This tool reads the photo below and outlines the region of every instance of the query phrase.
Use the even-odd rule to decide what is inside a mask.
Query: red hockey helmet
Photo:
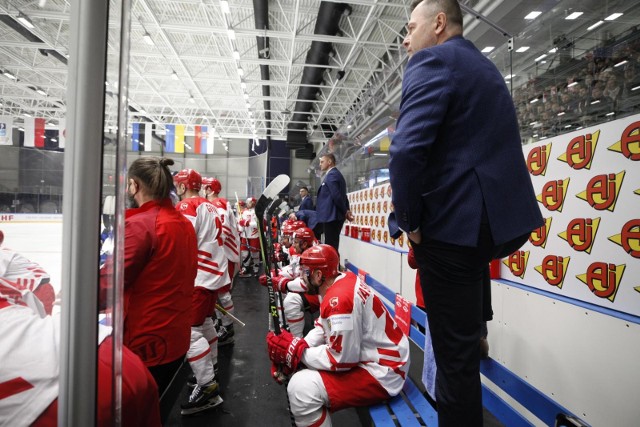
[[[293,222],[292,225],[294,231],[300,229],[298,228],[303,228],[307,227],[306,223],[305,222],[300,220],[297,220]]]
[[[315,235],[312,230],[307,227],[303,227],[296,229],[293,235],[293,239],[298,239],[305,242],[310,246],[311,245],[315,242]]]
[[[192,169],[183,169],[174,176],[173,180],[176,187],[180,184],[184,184],[187,189],[199,191],[201,187],[202,182],[202,178],[200,174],[196,171]]]
[[[215,178],[206,177],[202,177],[202,184],[204,188],[205,189],[210,188],[212,192],[218,194],[220,193],[222,188],[221,185],[220,181]]]
[[[295,230],[293,227],[292,223],[283,223],[282,227],[281,228],[281,234],[284,236],[291,236],[293,235]]]
[[[238,203],[239,207],[244,208],[246,207],[246,203],[243,201],[238,201]]]
[[[246,199],[246,204],[249,208],[249,206],[254,207],[256,203],[256,198],[254,197],[250,197]]]
[[[338,275],[339,257],[337,252],[332,246],[325,244],[319,244],[308,249],[303,252],[300,258],[300,267],[307,267],[312,272],[319,269],[322,273],[324,278],[332,278]]]

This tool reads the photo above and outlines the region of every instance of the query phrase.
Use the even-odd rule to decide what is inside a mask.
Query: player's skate
[[[219,394],[219,387],[215,379],[205,385],[196,385],[191,394],[187,403],[181,405],[181,415],[188,415],[200,412],[220,405],[223,401]]]
[[[235,333],[233,324],[225,326],[222,324],[218,330],[218,347],[234,343],[234,337]]]
[[[188,387],[193,389],[197,384],[197,380],[195,374],[191,374],[187,380],[187,385]],[[218,363],[214,364],[214,375],[217,375],[218,373]]]

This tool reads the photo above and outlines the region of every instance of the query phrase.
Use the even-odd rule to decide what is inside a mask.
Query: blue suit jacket
[[[346,192],[346,183],[344,178],[340,171],[334,167],[326,174],[323,182],[318,190],[316,203],[317,221],[323,223],[339,220],[344,220],[346,217],[346,213],[349,209],[349,203]]]
[[[481,220],[490,223],[494,244],[504,243],[541,226],[543,222],[523,155],[516,114],[511,97],[499,70],[470,42],[458,35],[439,45],[417,51],[409,61],[404,75],[400,113],[390,149],[390,172],[393,202],[398,226],[405,231],[413,231],[419,226],[424,237],[464,246],[476,246]]]
[[[309,195],[303,199],[299,207],[299,210],[313,210],[314,208],[312,199],[310,195]]]

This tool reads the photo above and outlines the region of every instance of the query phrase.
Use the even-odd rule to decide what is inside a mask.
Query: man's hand
[[[416,231],[407,233],[409,239],[413,242],[417,244],[420,244],[422,238],[420,229]]]
[[[355,217],[354,216],[350,210],[349,209],[346,213],[346,219],[350,222],[354,221]]]

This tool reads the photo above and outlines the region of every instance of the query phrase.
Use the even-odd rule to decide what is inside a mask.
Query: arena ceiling
[[[307,0],[132,0],[130,37],[129,92],[131,121],[151,121],[161,126],[165,123],[206,124],[215,129],[216,138],[252,138],[295,139],[301,135],[305,141],[324,142],[336,132],[353,139],[393,120],[399,101],[401,75],[407,58],[401,46],[411,1],[355,0],[348,2]],[[627,0],[462,0],[465,11],[465,36],[482,48],[494,46],[488,54],[503,70],[524,80],[539,72],[543,62],[535,59],[548,52],[563,37],[571,42],[572,53],[578,56],[605,39],[627,31],[640,21],[640,5]],[[56,120],[65,114],[70,22],[70,0],[0,0],[0,115],[14,115],[16,127],[26,115]],[[117,11],[109,24],[109,63],[117,62],[119,31]],[[118,88],[117,75],[110,72],[105,83],[108,104],[114,102]],[[524,53],[507,50],[508,36],[515,36],[515,47],[530,46]],[[106,128],[115,126],[114,108],[107,108]],[[542,12],[536,19],[524,19],[532,10]],[[603,20],[615,12],[623,14],[616,20]],[[572,12],[584,12],[576,19],[566,19]],[[597,29],[590,26],[602,19]]]

